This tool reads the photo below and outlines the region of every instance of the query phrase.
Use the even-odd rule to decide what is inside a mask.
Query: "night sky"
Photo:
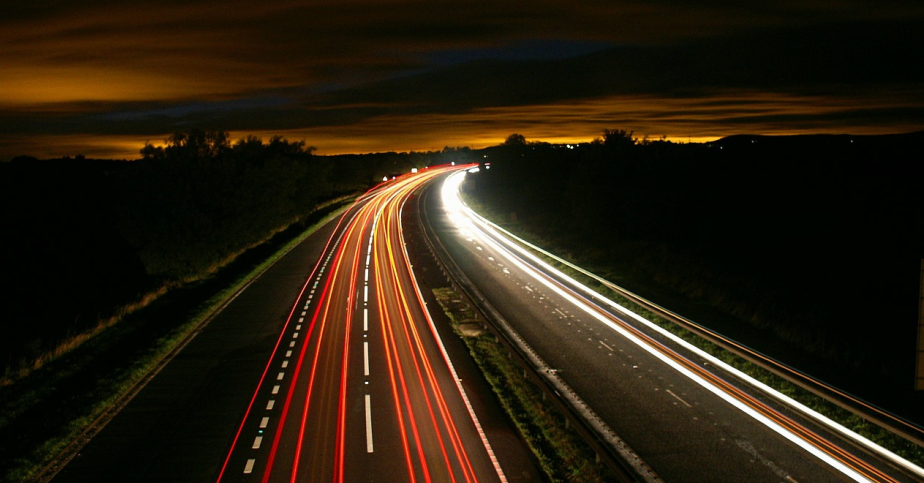
[[[838,0],[694,1],[420,0],[248,1],[154,0],[38,0],[5,4],[0,19],[0,161],[25,154],[42,158],[69,155],[134,159],[146,140],[158,145],[168,134],[193,128],[230,131],[233,137],[281,135],[316,146],[321,154],[442,149],[446,145],[479,147],[500,143],[509,133],[523,133],[528,140],[588,141],[606,129],[628,129],[641,138],[702,141],[732,134],[856,133],[860,134],[900,133],[924,129],[924,2],[913,0],[843,1]]]

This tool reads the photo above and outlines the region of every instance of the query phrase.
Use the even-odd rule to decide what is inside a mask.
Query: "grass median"
[[[596,462],[596,454],[573,429],[569,428],[565,418],[550,400],[525,375],[522,368],[510,355],[507,349],[490,334],[483,330],[483,320],[465,300],[451,288],[437,288],[432,291],[443,310],[452,322],[454,329],[466,343],[472,356],[496,394],[503,407],[536,457],[551,482],[597,482],[614,481],[609,468]]]

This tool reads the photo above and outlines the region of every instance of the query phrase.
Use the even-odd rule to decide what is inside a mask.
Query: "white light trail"
[[[459,189],[466,173],[460,172],[447,178],[443,185],[441,194],[448,217],[458,229],[461,235],[470,241],[477,240],[488,246],[515,266],[589,315],[622,335],[640,347],[703,387],[841,472],[855,481],[871,481],[827,454],[819,450],[795,434],[750,408],[712,384],[686,369],[602,315],[597,308],[563,290],[539,272],[540,269],[573,286],[593,298],[597,299],[652,329],[701,357],[744,380],[753,387],[798,410],[808,417],[834,430],[919,476],[924,476],[923,469],[822,415],[728,365],[622,306],[574,280],[538,258],[500,232],[500,228],[471,210],[460,198]],[[528,259],[536,268],[523,262],[523,258]],[[523,240],[517,239],[519,243],[527,244]]]

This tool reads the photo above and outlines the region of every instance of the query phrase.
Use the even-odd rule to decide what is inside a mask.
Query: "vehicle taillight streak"
[[[403,246],[400,217],[403,205],[429,180],[458,168],[433,168],[384,184],[366,194],[342,218],[333,244],[325,249],[326,262],[315,269],[300,294],[243,421],[218,482],[228,480],[238,462],[245,462],[239,481],[263,481],[326,481],[343,482],[364,480],[380,466],[390,477],[413,482],[469,483],[504,480],[471,410],[459,386],[428,316]],[[242,434],[255,430],[258,435],[251,446]],[[364,367],[356,369],[358,351]]]

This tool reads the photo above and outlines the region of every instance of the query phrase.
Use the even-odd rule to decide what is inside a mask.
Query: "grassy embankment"
[[[0,226],[17,235],[0,240],[0,262],[11,269],[0,272],[0,279],[15,290],[1,293],[0,312],[8,335],[0,344],[5,384],[0,391],[0,477],[4,481],[27,481],[109,410],[201,322],[253,276],[347,201],[350,193],[360,193],[387,175],[437,163],[454,153],[387,153],[351,156],[317,157],[302,143],[274,137],[267,143],[251,137],[231,145],[226,134],[194,132],[172,136],[165,148],[144,147],[142,160],[131,162],[72,159],[42,161],[24,158],[0,167],[0,202],[25,209],[0,212]]]
[[[451,288],[436,288],[433,292],[445,313],[451,320],[456,333],[460,335],[467,345],[474,359],[497,395],[502,405],[537,458],[549,479],[554,482],[601,482],[613,480],[609,468],[595,462],[595,453],[574,430],[569,428],[563,415],[524,374],[522,369],[510,356],[507,349],[491,335],[480,329],[482,322],[476,312]]]
[[[210,279],[171,288],[145,306],[127,313],[118,321],[59,356],[51,359],[23,379],[4,389],[0,404],[0,430],[15,439],[15,445],[6,448],[0,482],[32,481],[69,446],[81,441],[85,433],[115,408],[156,367],[244,286],[311,234],[341,212],[352,198],[342,198],[318,211],[307,223],[294,226],[279,233],[215,271]],[[176,320],[175,324],[163,324],[164,320]]]

